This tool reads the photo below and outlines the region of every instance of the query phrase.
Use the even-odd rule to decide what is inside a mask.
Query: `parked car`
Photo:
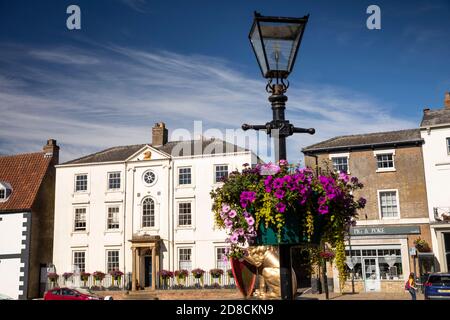
[[[88,290],[83,289],[79,288],[75,289],[62,287],[64,288],[54,288],[48,291],[44,295],[44,300],[102,300],[104,299]]]
[[[429,275],[427,280],[424,284],[424,295],[426,300],[435,299],[450,299],[450,273],[433,273]]]

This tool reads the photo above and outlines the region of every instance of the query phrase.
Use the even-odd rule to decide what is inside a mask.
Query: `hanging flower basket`
[[[317,244],[321,242],[326,242],[336,249],[336,260],[341,279],[345,279],[345,250],[344,239],[348,226],[352,224],[357,215],[357,210],[365,206],[365,199],[354,200],[353,192],[363,187],[356,177],[350,177],[344,173],[329,172],[316,176],[312,170],[289,165],[286,161],[280,161],[279,165],[271,164],[257,165],[254,169],[245,164],[242,172],[232,172],[224,182],[222,186],[211,192],[216,225],[226,230],[228,236],[227,241],[230,245],[228,257],[240,259],[247,254],[246,247],[250,245],[308,244]]]

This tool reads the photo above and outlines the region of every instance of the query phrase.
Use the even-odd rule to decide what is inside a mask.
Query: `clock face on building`
[[[143,176],[143,181],[144,179],[145,184],[149,185],[153,184],[156,180],[156,174],[152,171],[148,170],[150,171],[146,171]]]

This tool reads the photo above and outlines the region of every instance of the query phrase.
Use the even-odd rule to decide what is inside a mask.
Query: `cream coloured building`
[[[220,186],[220,179],[233,171],[241,169],[244,163],[254,164],[257,158],[252,152],[221,140],[212,139],[175,142],[168,142],[168,132],[163,123],[157,123],[153,129],[153,142],[148,144],[115,147],[59,165],[56,170],[55,220],[53,261],[57,273],[72,272],[76,270],[90,272],[101,271],[105,273],[115,269],[132,274],[133,289],[140,287],[156,288],[159,270],[193,269],[198,267],[207,270],[214,268],[227,268],[222,259],[226,245],[224,230],[215,230],[210,192],[214,188]]]

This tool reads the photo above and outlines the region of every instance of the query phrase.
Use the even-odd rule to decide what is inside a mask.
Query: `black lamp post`
[[[284,94],[290,85],[287,79],[293,68],[309,15],[299,18],[273,17],[262,16],[255,11],[253,24],[249,36],[250,41],[264,78],[269,79],[265,90],[272,95],[268,98],[272,106],[273,120],[263,125],[253,125],[245,124],[241,126],[244,131],[251,129],[264,131],[275,139],[275,161],[286,160],[286,138],[296,133],[304,133],[315,134],[315,129],[307,129],[294,127],[285,117],[285,105],[288,98]],[[279,244],[280,268],[281,296],[283,300],[293,300],[291,261],[291,245],[287,244]]]

